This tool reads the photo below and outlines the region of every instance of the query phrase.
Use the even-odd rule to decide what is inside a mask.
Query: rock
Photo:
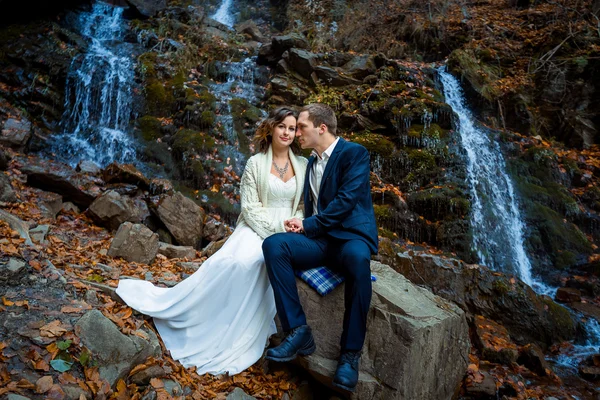
[[[314,69],[317,64],[317,56],[311,52],[301,49],[293,48],[283,53],[283,58],[287,63],[290,66],[301,76],[306,79],[310,79],[309,78]]]
[[[137,186],[133,184],[119,183],[114,183],[106,185],[106,191],[112,190],[123,196],[128,196],[133,197],[137,195],[140,190]]]
[[[6,399],[7,400],[31,400],[29,399],[31,398],[27,397],[12,393],[8,393]]]
[[[466,371],[469,351],[468,328],[464,312],[455,305],[433,294],[427,290],[416,286],[386,265],[376,262],[371,262],[371,271],[378,279],[373,284],[373,294],[370,311],[367,317],[367,335],[361,359],[359,381],[355,395],[358,399],[451,399],[459,386]],[[298,280],[297,284],[301,300],[317,344],[316,353],[298,360],[317,380],[330,387],[337,362],[344,309],[344,288],[338,288],[323,298],[302,281]]]
[[[92,281],[82,280],[83,283],[94,288],[99,290],[110,297],[113,300],[120,303],[125,304],[124,302],[116,292],[116,288],[107,285]]]
[[[46,242],[46,238],[48,234],[50,229],[50,225],[39,225],[29,230],[29,234],[33,241],[39,244],[45,244]]]
[[[517,346],[511,340],[506,329],[501,325],[478,314],[474,319],[475,329],[475,338],[474,343],[479,349],[481,353],[481,358],[488,361],[505,365],[509,365],[517,360],[518,354]]]
[[[80,213],[80,209],[74,204],[71,202],[66,202],[64,203],[63,204],[62,211],[65,212],[72,212],[76,214],[78,214]]]
[[[62,196],[56,193],[48,192],[42,192],[38,193],[39,205],[42,215],[48,218],[52,219],[56,219],[56,215],[61,211],[63,203]]]
[[[163,255],[168,258],[181,258],[194,259],[196,256],[196,251],[193,247],[189,246],[177,246],[162,242],[159,242],[159,246],[158,253]]]
[[[278,36],[274,36],[272,39],[272,48],[275,54],[280,56],[287,50],[292,48],[305,49],[310,48],[309,43],[305,36],[299,33],[293,32],[286,35]]]
[[[377,69],[374,60],[373,56],[356,56],[348,62],[341,67],[347,73],[357,79],[361,80],[367,77],[367,76],[375,73]]]
[[[112,257],[121,257],[128,261],[149,264],[154,260],[158,251],[158,235],[153,232],[143,225],[139,224],[133,224],[129,222],[124,222],[119,228],[114,237],[109,248],[108,255]]]
[[[482,399],[497,400],[497,392],[496,383],[493,377],[486,371],[481,371],[480,374],[484,377],[480,382],[473,380],[469,385],[465,385],[467,394],[472,396],[477,399]]]
[[[74,385],[62,385],[61,387],[65,394],[65,400],[75,400],[88,399],[92,399],[91,393],[85,390],[78,386]]]
[[[176,265],[186,270],[194,272],[198,270],[201,267],[202,263],[203,262],[177,262]]]
[[[4,171],[8,169],[8,166],[11,159],[10,155],[3,149],[0,146],[0,171]]]
[[[0,173],[0,202],[16,202],[18,199],[13,189],[12,185],[8,176],[3,173]]]
[[[584,379],[592,381],[596,381],[600,379],[600,354],[595,354],[588,357],[580,362],[578,370],[579,370],[579,373]]]
[[[229,233],[226,225],[220,221],[218,221],[211,217],[204,223],[203,238],[210,242],[217,241],[222,239]]]
[[[264,43],[268,40],[263,36],[255,22],[251,20],[246,21],[241,23],[235,26],[236,31],[240,33],[248,35],[252,39],[258,42]]]
[[[334,69],[330,67],[320,65],[313,68],[319,80],[328,86],[341,87],[349,85],[357,85],[361,83],[360,81],[348,76],[344,76]]]
[[[136,373],[130,377],[130,381],[138,385],[149,385],[151,378],[158,378],[163,377],[167,375],[164,369],[158,365],[153,365],[149,367]]]
[[[273,65],[277,63],[280,58],[281,54],[276,54],[274,53],[272,44],[265,44],[259,49],[257,59],[257,65]]]
[[[100,225],[107,227],[112,230],[118,229],[121,224],[126,221],[136,223],[142,222],[142,217],[140,214],[144,211],[139,209],[134,200],[126,196],[122,196],[115,191],[111,190],[103,194],[94,201],[89,207],[88,212],[92,219]]]
[[[19,236],[23,239],[25,239],[25,244],[29,246],[33,246],[34,244],[31,239],[29,235],[29,225],[17,217],[1,209],[0,210],[0,220],[1,220],[9,224],[10,228],[18,232]]]
[[[569,311],[546,296],[538,295],[528,286],[520,281],[490,270],[486,267],[477,265],[469,265],[459,260],[440,257],[425,253],[416,253],[411,251],[397,254],[388,260],[394,269],[416,284],[427,286],[436,294],[458,305],[461,309],[474,315],[481,315],[499,323],[507,329],[512,340],[521,345],[536,343],[543,349],[554,343],[574,339],[576,331],[575,321]]]
[[[550,368],[540,347],[535,344],[528,344],[521,349],[519,357],[517,361],[520,365],[523,365],[533,372],[540,376],[546,376]]]
[[[590,303],[574,302],[569,304],[569,307],[582,313],[586,315],[595,318],[600,323],[600,307],[596,306],[597,305]]]
[[[153,16],[158,12],[164,10],[167,6],[167,0],[128,0],[126,1],[144,16],[149,17]]]
[[[174,194],[174,189],[172,184],[168,179],[155,178],[150,181],[149,189],[150,195],[170,194]]]
[[[132,368],[136,365],[142,363],[150,356],[157,357],[161,354],[161,349],[155,334],[149,330],[143,332],[151,339],[147,341],[136,335],[128,336],[122,334],[116,326],[98,310],[91,310],[81,317],[75,326],[75,333],[80,339],[82,344],[90,350],[93,360],[98,363],[100,377],[108,381],[110,385],[114,386],[118,379],[124,379]]]
[[[555,301],[565,303],[577,302],[581,302],[581,293],[578,289],[572,288],[563,287],[558,289],[555,296]]]
[[[204,249],[202,249],[201,257],[209,257],[213,255],[215,253],[225,244],[226,240],[227,239],[222,239],[222,240],[214,242],[210,242]]]
[[[102,173],[103,178],[106,183],[127,183],[135,185],[143,189],[148,189],[150,182],[146,177],[131,164],[124,164],[112,163],[103,170]]]
[[[249,395],[244,392],[245,391],[238,387],[236,387],[232,392],[227,395],[226,400],[251,400],[256,398],[254,397]]]
[[[20,167],[21,172],[27,175],[27,183],[32,186],[62,195],[64,199],[71,201],[81,207],[86,208],[101,194],[100,185],[103,185],[102,180],[84,173],[78,173],[66,164],[48,160],[44,160],[33,157],[17,157]]]
[[[22,260],[17,258],[12,257],[8,259],[8,262],[0,262],[0,284],[8,286],[13,286],[17,285],[26,280],[27,276],[27,266],[26,262]]]
[[[271,81],[272,92],[274,96],[278,96],[282,98],[291,104],[303,103],[309,96],[307,92],[299,86],[292,82],[288,77],[281,75],[276,75]]]
[[[181,396],[183,392],[181,385],[176,381],[169,379],[163,379],[164,388],[166,392],[170,394],[172,396]]]
[[[173,196],[166,196],[161,199],[157,208],[157,213],[160,219],[180,245],[191,246],[195,248],[199,245],[203,236],[203,230],[205,214],[203,209],[190,199],[186,197],[180,192],[176,192]]]
[[[102,170],[95,162],[87,160],[81,160],[76,167],[76,171],[86,173],[90,174],[95,175],[101,174]]]
[[[25,146],[31,135],[32,127],[31,123],[25,118],[18,119],[10,118],[3,123],[0,133],[0,145],[4,145],[16,148],[22,148]]]

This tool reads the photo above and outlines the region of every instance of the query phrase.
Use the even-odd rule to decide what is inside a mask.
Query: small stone
[[[488,372],[482,371],[480,372],[483,376],[483,381],[479,382],[473,381],[472,384],[467,386],[466,390],[468,394],[474,396],[475,398],[488,399],[496,399],[497,397],[496,393],[497,391],[495,380],[493,378]]]
[[[246,393],[240,388],[236,387],[226,398],[228,400],[248,400],[255,399],[255,397],[251,396]]]
[[[153,280],[153,276],[152,272],[146,272],[145,275],[144,279],[147,281],[151,281]]]
[[[42,213],[46,218],[55,219],[57,214],[61,211],[63,204],[62,200],[62,196],[58,194],[50,192],[42,192],[38,194],[38,202],[40,209]]]
[[[545,359],[543,352],[539,346],[535,344],[528,344],[521,349],[520,355],[517,361],[519,364],[523,365],[533,372],[540,376],[546,376],[547,374],[546,370],[549,370],[549,366]]]
[[[165,376],[166,374],[163,368],[157,365],[153,365],[149,367],[132,375],[130,379],[132,383],[134,383],[137,385],[148,385],[152,378],[159,378]]]
[[[159,246],[158,253],[163,255],[168,258],[181,258],[194,259],[196,256],[196,251],[193,247],[189,246],[178,246],[172,245],[167,243],[159,242]]]
[[[7,394],[6,400],[31,400],[29,399],[31,398],[27,397],[12,393],[8,393],[10,394]]]
[[[65,212],[72,212],[76,214],[78,214],[80,213],[80,209],[74,204],[71,202],[66,202],[64,203],[63,204],[62,211]]]
[[[163,381],[165,390],[172,396],[180,396],[183,392],[181,385],[177,382],[173,380],[169,379],[164,379]]]
[[[579,302],[581,301],[581,293],[578,289],[565,287],[562,287],[557,290],[555,298],[556,301],[564,303]]]
[[[0,202],[15,202],[18,200],[11,183],[9,177],[3,173],[0,173]]]
[[[88,160],[83,160],[79,162],[79,163],[76,167],[76,171],[90,174],[95,175],[100,173],[101,169],[97,164],[92,161]]]
[[[14,274],[18,273],[24,268],[26,268],[26,263],[22,260],[14,258],[10,258],[7,268],[9,272]]]
[[[88,304],[93,305],[97,305],[99,302],[97,294],[95,290],[87,290],[84,296],[84,299]]]
[[[153,232],[143,225],[139,224],[133,224],[129,222],[124,222],[119,228],[112,241],[108,253],[110,257],[121,257],[128,261],[149,264],[153,261],[156,256],[159,247],[158,240],[158,235]]]
[[[29,232],[31,239],[35,242],[39,244],[45,244],[46,242],[46,238],[48,234],[50,229],[50,225],[38,225],[38,226],[34,228],[29,230]]]
[[[475,345],[482,351],[482,359],[493,362],[499,363],[505,365],[509,365],[517,360],[518,354],[517,346],[512,341],[505,327],[495,322],[480,315],[476,315],[475,320],[476,329],[475,336]]]

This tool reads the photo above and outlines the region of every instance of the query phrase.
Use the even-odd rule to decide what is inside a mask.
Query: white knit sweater
[[[272,161],[272,150],[270,146],[266,153],[259,153],[251,157],[247,162],[241,181],[241,213],[237,222],[237,226],[247,225],[257,233],[263,239],[273,234],[285,231],[284,220],[275,220],[266,207],[268,206],[269,178]],[[302,199],[307,160],[303,157],[294,155],[290,148],[289,155],[296,178],[296,192],[292,209],[297,211],[290,217],[303,218],[303,204]]]

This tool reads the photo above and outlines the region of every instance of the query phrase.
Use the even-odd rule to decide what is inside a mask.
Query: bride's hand
[[[284,221],[284,226],[287,232],[300,233],[304,232],[302,220],[301,220],[297,218],[293,218]]]

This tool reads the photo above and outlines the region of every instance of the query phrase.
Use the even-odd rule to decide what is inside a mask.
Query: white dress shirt
[[[318,201],[319,193],[323,175],[327,165],[328,161],[336,146],[339,141],[339,137],[319,156],[316,150],[312,150],[311,156],[315,157],[309,181],[313,200],[313,215],[318,215]]]

